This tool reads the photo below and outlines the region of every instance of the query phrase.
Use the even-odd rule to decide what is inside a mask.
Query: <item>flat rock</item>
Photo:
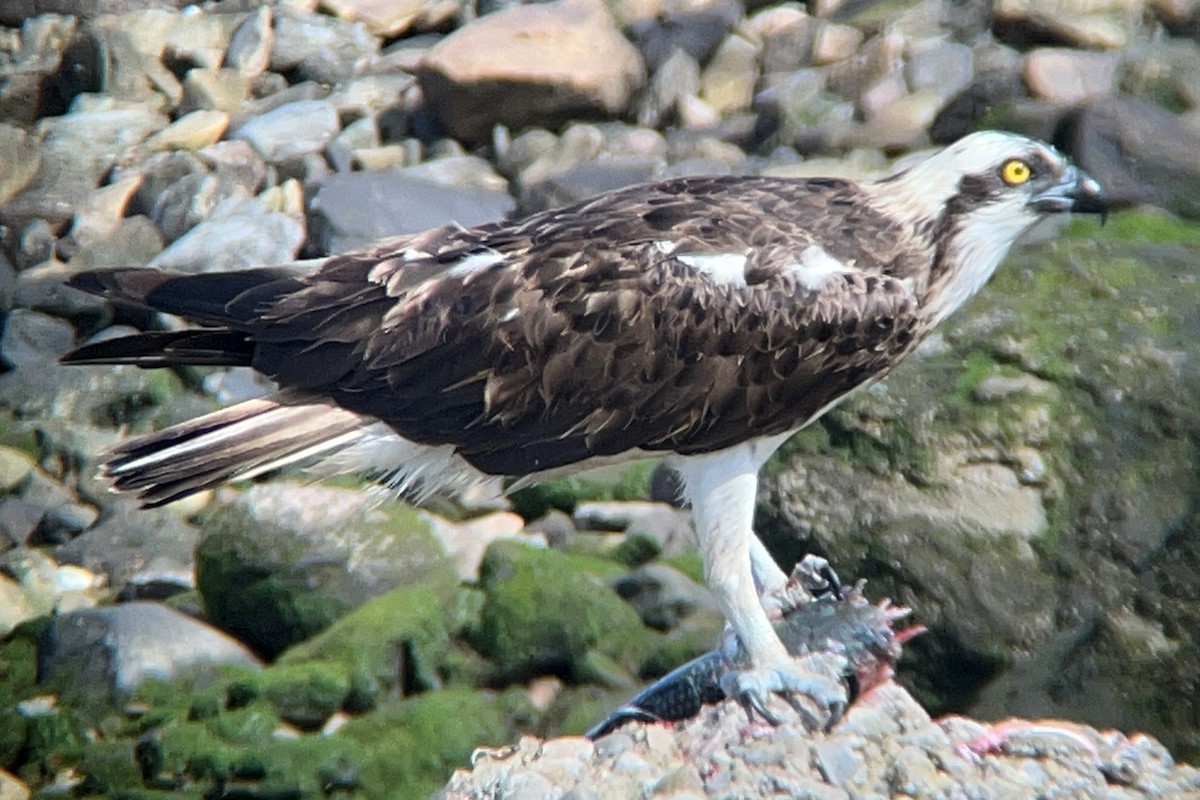
[[[240,643],[210,626],[165,606],[149,602],[137,601],[115,606],[83,610],[57,616],[42,636],[38,653],[44,678],[70,690],[93,692],[98,690],[122,693],[130,693],[147,679],[169,680],[200,666],[235,665],[254,668],[262,663]]]
[[[432,514],[422,513],[432,532],[452,561],[459,578],[464,581],[474,581],[478,576],[478,569],[485,550],[491,542],[500,539],[517,539],[527,541],[535,541],[539,539],[541,544],[545,545],[545,537],[520,535],[525,525],[522,517],[510,512],[498,512],[459,523],[455,523]]]
[[[606,7],[597,0],[559,0],[546,4],[512,7],[479,19],[455,32],[433,48],[423,60],[418,74],[431,107],[454,137],[475,142],[486,139],[496,123],[517,129],[534,124],[554,126],[580,116],[613,116],[623,111],[633,93],[643,85],[646,76],[639,52],[622,36]]]
[[[314,228],[312,238],[323,252],[334,253],[364,246],[385,237],[419,232],[453,222],[467,227],[501,219],[513,210],[515,202],[507,192],[475,186],[452,186],[435,183],[400,168],[375,172],[353,172],[330,175],[320,182],[311,202]]]
[[[219,141],[229,126],[229,114],[218,110],[197,110],[182,116],[166,128],[150,137],[147,141],[148,146],[155,149],[177,149],[195,151]]]

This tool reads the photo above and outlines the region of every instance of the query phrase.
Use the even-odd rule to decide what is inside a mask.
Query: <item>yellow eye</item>
[[[1001,167],[1000,176],[1005,183],[1011,186],[1015,186],[1020,185],[1030,180],[1032,176],[1032,169],[1028,163],[1019,159],[1012,159],[1005,162]]]

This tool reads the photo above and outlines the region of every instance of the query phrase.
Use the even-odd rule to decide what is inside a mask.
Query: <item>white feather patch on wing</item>
[[[706,275],[718,283],[744,287],[746,283],[745,270],[747,263],[747,255],[743,253],[718,253],[714,254],[675,254],[675,258],[682,263]]]
[[[834,258],[822,248],[816,245],[811,245],[801,252],[799,260],[794,264],[789,266],[787,271],[795,275],[801,284],[810,290],[815,291],[821,289],[830,278],[837,275],[847,274],[855,271],[854,267]]]
[[[494,250],[487,250],[482,252],[469,255],[456,263],[447,271],[446,276],[454,278],[465,278],[489,268],[505,260],[505,255]]]

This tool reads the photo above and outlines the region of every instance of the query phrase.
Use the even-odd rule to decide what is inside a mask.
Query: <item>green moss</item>
[[[693,549],[676,555],[666,556],[660,559],[661,563],[674,567],[696,582],[703,585],[705,581],[703,557]]]
[[[661,546],[654,538],[646,534],[633,534],[625,537],[619,544],[614,547],[609,555],[616,562],[630,568],[635,568],[656,558],[661,553]]]
[[[80,789],[81,794],[101,794],[113,796],[126,789],[140,787],[142,782],[141,772],[134,754],[134,742],[128,741],[102,741],[90,743],[83,752],[83,756],[76,769],[85,777]]]
[[[349,694],[351,687],[350,675],[345,665],[338,663],[309,662],[303,663],[279,664],[254,673],[230,685],[229,692],[232,705],[248,706],[260,699],[274,708],[283,719],[304,729],[316,729],[334,713],[341,709]]]
[[[1077,241],[1115,240],[1135,242],[1167,243],[1171,242],[1190,243],[1200,242],[1200,225],[1168,214],[1139,211],[1126,211],[1111,215],[1106,226],[1098,231],[1094,220],[1086,218],[1074,219],[1066,228],[1066,236]]]
[[[536,674],[551,672],[575,680],[585,680],[594,665],[588,661],[589,650],[598,649],[628,670],[636,667],[655,636],[643,626],[635,611],[604,583],[579,567],[584,558],[532,547],[518,542],[502,541],[490,545],[480,566],[480,585],[486,596],[477,628],[470,633],[471,642],[496,665],[499,680],[522,681]]]
[[[407,692],[424,690],[439,685],[438,675],[449,649],[446,603],[440,594],[425,587],[403,587],[374,598],[336,622],[333,626],[307,641],[297,644],[284,653],[277,662],[280,667],[298,665],[317,660],[339,665],[343,676],[354,676],[361,702],[373,703],[380,690]]]

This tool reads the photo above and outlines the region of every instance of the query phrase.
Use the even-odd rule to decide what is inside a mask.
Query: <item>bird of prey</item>
[[[858,388],[884,377],[937,325],[982,287],[1020,235],[1048,214],[1105,211],[1099,184],[1045,143],[1009,133],[980,131],[903,171],[871,184],[833,178],[687,177],[627,187],[522,219],[466,228],[452,225],[327,258],[315,268],[279,267],[192,276],[141,268],[84,272],[70,280],[76,288],[186,318],[198,326],[88,343],[65,357],[67,363],[158,367],[187,364],[249,366],[278,383],[278,391],[124,443],[106,455],[102,470],[116,488],[152,506],[281,467],[322,462],[327,471],[369,471],[399,490],[454,485],[488,475],[547,477],[567,469],[661,455],[681,474],[710,588],[747,656],[722,687],[759,707],[769,693],[811,690],[812,679],[783,646],[759,598],[787,579],[752,531],[758,471],[781,443]]]

